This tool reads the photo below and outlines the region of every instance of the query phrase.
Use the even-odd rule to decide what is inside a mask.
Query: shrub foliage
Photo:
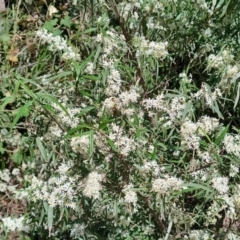
[[[240,148],[240,97],[239,32],[240,8],[237,0],[196,0],[139,0],[117,1],[113,0],[57,1],[19,1],[14,2],[0,17],[1,66],[0,117],[0,164],[1,236],[5,239],[65,239],[164,240],[187,239],[191,240],[228,239],[240,239],[240,185],[239,170]]]

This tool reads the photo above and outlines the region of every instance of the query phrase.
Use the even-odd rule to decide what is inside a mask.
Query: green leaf
[[[87,128],[87,129],[91,129],[92,127],[90,125],[84,124],[80,124],[82,125],[78,125],[77,127],[70,130],[69,130],[65,136],[66,138],[73,135],[74,133],[79,131],[79,130]]]
[[[46,105],[42,105],[42,107],[46,110],[51,113],[55,110],[54,109],[51,105],[44,104]]]
[[[11,129],[13,128],[21,117],[28,117],[30,113],[30,106],[32,105],[32,101],[28,101],[24,106],[20,107],[17,111],[17,113],[14,119],[12,124],[11,125]]]
[[[43,145],[39,137],[37,137],[36,140],[37,145],[41,153],[41,155],[45,161],[49,160],[47,159],[47,155],[44,147],[43,146]]]
[[[41,214],[39,220],[39,225],[42,225],[44,216],[45,216],[45,212],[46,211],[47,213],[46,206],[44,206],[44,208],[42,208]],[[44,204],[46,205],[45,201]],[[44,209],[45,207],[45,211],[44,210]]]
[[[234,109],[235,109],[239,100],[240,90],[240,83],[239,81],[238,86],[237,95],[235,99],[234,105]]]
[[[118,153],[118,149],[117,148],[112,140],[108,139],[107,141],[109,145],[113,150],[114,152]]]
[[[10,45],[11,41],[10,35],[7,33],[1,33],[0,36],[0,42],[4,43],[2,44]]]
[[[190,112],[189,109],[190,111],[192,107],[192,103],[190,100],[186,105],[186,106],[182,114],[182,120],[186,120],[184,119],[188,116],[186,115]]]
[[[11,96],[3,98],[0,100],[3,102],[1,106],[0,107],[0,111],[4,110],[4,109],[6,106],[7,105],[10,103],[13,103],[15,100],[15,96],[11,95]]]
[[[72,74],[72,72],[70,71],[66,71],[68,72],[63,72],[52,76],[47,79],[46,81],[51,82],[57,79],[59,79],[73,75]]]
[[[94,134],[94,132],[92,129],[89,133],[89,156],[91,157],[93,153],[94,149],[94,136],[93,138]]]
[[[82,33],[86,34],[92,32],[94,32],[98,29],[96,28],[90,28],[86,30]]]
[[[212,101],[212,105],[213,111],[217,113],[219,118],[224,119],[222,114],[219,109],[218,105],[216,101]]]
[[[208,191],[212,190],[210,188],[200,184],[192,183],[186,183],[181,186],[186,187],[188,188],[183,190],[185,192],[186,190],[186,192],[195,190],[202,189]]]
[[[56,26],[58,21],[58,19],[53,19],[44,23],[43,28],[44,28],[49,31],[52,32],[54,30],[54,26]]]
[[[94,52],[92,52],[80,65],[79,62],[75,61],[77,62],[73,62],[74,69],[76,73],[77,77],[79,77],[84,68],[87,66],[88,62],[90,62],[91,59],[94,54]]]
[[[21,164],[23,159],[23,155],[21,150],[18,150],[18,151],[11,155],[11,157],[15,163],[20,164]]]
[[[216,137],[215,144],[217,145],[222,141],[226,134],[229,128],[230,124],[228,124],[221,132],[217,138]]]
[[[23,82],[21,82],[21,85],[25,92],[34,99],[38,98],[37,97]]]
[[[47,220],[49,232],[49,238],[51,236],[51,232],[53,224],[53,207],[49,206],[48,209]]]
[[[84,115],[94,109],[96,108],[94,106],[90,106],[88,107],[87,107],[83,109],[80,111],[80,115]]]
[[[3,154],[4,154],[5,150],[3,147],[3,143],[1,141],[0,143],[0,153]]]
[[[226,14],[229,4],[231,1],[232,0],[230,0],[227,2],[228,3],[223,6],[221,15],[220,16],[220,20],[223,16],[224,18],[225,13]]]
[[[69,115],[65,107],[59,102],[58,101],[58,100],[51,95],[49,94],[41,93],[37,93],[37,97],[40,98],[44,98],[50,100],[52,102],[53,102],[57,105],[69,116]]]
[[[60,24],[70,28],[72,23],[71,19],[68,15],[64,15],[66,16],[62,19],[61,18]]]

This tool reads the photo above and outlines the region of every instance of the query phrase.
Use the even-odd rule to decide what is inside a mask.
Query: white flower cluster
[[[224,76],[228,79],[229,79],[233,78],[239,71],[239,69],[236,65],[232,66],[234,65],[228,65],[227,68],[226,76]]]
[[[118,4],[118,7],[120,10],[121,17],[125,20],[128,20],[129,16],[133,15],[131,14],[130,14],[133,9],[134,8],[139,9],[141,6],[142,1],[138,1],[134,0],[129,3],[125,2],[122,2]]]
[[[118,97],[112,97],[106,98],[103,102],[103,109],[107,111],[107,113],[112,114],[113,114],[114,110],[117,110],[121,112],[122,114],[127,116],[130,117],[133,115],[134,111],[134,109],[133,108],[129,108],[129,104],[133,103],[137,103],[138,99],[140,95],[137,93],[136,89],[132,86],[129,91],[125,91],[121,93],[120,93]],[[112,88],[113,84],[111,87]]]
[[[233,177],[239,173],[239,166],[235,164],[231,163],[230,165],[229,176],[232,177]]]
[[[106,137],[103,133],[99,132],[96,132],[94,136],[95,143],[97,148],[98,148],[98,151],[104,155],[105,155],[105,159],[108,163],[112,157],[112,154],[110,154],[111,149],[108,143],[107,142]]]
[[[134,87],[132,87],[131,86],[130,91],[121,92],[119,95],[120,102],[123,107],[125,107],[131,103],[137,103],[137,99],[138,99],[140,95],[139,95]]]
[[[224,137],[223,141],[224,147],[227,153],[232,154],[237,157],[239,158],[240,156],[240,135],[232,135],[228,134]]]
[[[94,72],[94,64],[92,62],[88,62],[85,69],[84,70],[85,73],[89,74],[93,74]]]
[[[16,179],[20,182],[22,179],[18,176],[20,172],[21,171],[17,168],[14,168],[11,173],[9,170],[9,169],[0,170],[0,192],[7,192],[5,191],[13,192],[16,190],[16,186],[18,185],[12,185],[11,180],[16,180]]]
[[[97,35],[98,36],[94,37],[94,41],[97,43],[103,44],[103,48],[102,61],[101,65],[109,68],[113,67],[113,62],[110,62],[112,61],[108,59],[108,55],[119,50],[124,51],[126,50],[126,44],[125,39],[123,35],[120,35],[112,30],[113,31],[109,31],[109,30],[103,35],[102,33]]]
[[[122,191],[125,195],[124,199],[126,203],[132,203],[134,206],[135,208],[137,205],[137,193],[131,189],[133,189],[133,184],[128,184],[127,187],[126,185]]]
[[[193,96],[194,98],[199,99],[204,98],[207,106],[212,106],[212,102],[215,100],[217,100],[217,98],[222,96],[222,94],[219,88],[217,88],[212,92],[207,88],[206,84],[203,83],[201,88],[197,93],[193,94]]]
[[[24,216],[22,216],[18,218],[13,218],[9,217],[3,218],[1,219],[3,226],[7,232],[13,232],[15,231],[22,232],[20,231],[27,232],[29,231],[29,227],[24,221]]]
[[[238,185],[240,184],[236,185],[234,194],[233,195],[233,201],[236,209],[239,213],[240,205],[240,185]]]
[[[135,150],[136,148],[135,140],[124,135],[124,132],[122,128],[113,123],[111,124],[112,130],[112,131],[109,135],[109,139],[113,141],[119,152],[122,156],[127,157],[131,151]]]
[[[155,109],[159,111],[167,111],[167,109],[165,105],[166,105],[166,101],[164,99],[164,94],[159,94],[161,95],[157,95],[155,98],[149,99],[144,99],[142,103],[142,104],[146,110]]]
[[[0,172],[0,176],[1,180],[2,180],[8,183],[8,181],[9,183],[11,179],[10,174],[11,174],[9,170],[10,169],[5,169],[1,171]]]
[[[83,155],[85,157],[89,156],[88,155],[89,147],[89,136],[87,135],[82,135],[84,136],[77,137],[73,137],[71,140],[71,141],[70,145],[72,149],[75,153],[79,153]]]
[[[159,118],[159,122],[165,122],[163,126],[166,127],[170,126],[176,121],[181,119],[182,118],[182,114],[187,105],[186,100],[186,98],[181,96],[181,97],[178,96],[173,98],[170,102],[169,102],[163,98],[165,98],[163,94],[161,94],[151,99],[144,99],[142,103],[143,107],[147,110],[151,110],[152,109],[157,111],[166,113],[168,115],[162,116]],[[148,113],[150,117],[154,115],[154,112],[149,111]],[[192,109],[188,110],[191,111],[191,110]]]
[[[200,136],[201,137],[206,135],[204,134],[210,134],[219,126],[219,122],[216,118],[212,118],[207,116],[203,116],[197,123],[194,123],[188,119],[185,120],[181,126],[181,130],[180,131],[184,141],[182,141],[182,144],[186,143],[189,149],[198,149],[199,147]]]
[[[206,134],[211,134],[219,125],[219,120],[215,118],[206,116],[202,116],[200,120],[197,123],[198,131],[198,135],[200,136],[204,136]]]
[[[61,119],[61,122],[72,128],[74,128],[78,126],[80,120],[79,119],[76,115],[80,112],[80,108],[67,108],[67,113],[69,114],[67,114],[61,109],[62,110],[59,114],[59,118]]]
[[[135,44],[134,44],[137,49],[138,49],[136,55],[137,53],[137,57],[139,57],[143,55],[148,56],[152,56],[158,59],[165,59],[168,54],[167,48],[168,46],[168,42],[157,42],[146,40],[145,37],[141,37],[139,38],[135,38],[134,40]]]
[[[211,236],[207,231],[201,230],[192,230],[189,234],[189,238],[185,238],[183,239],[196,240],[214,240],[214,235],[212,234]]]
[[[186,74],[187,73],[182,72],[184,73],[180,73],[179,76],[181,80],[181,82],[185,84],[193,82],[192,81],[191,75],[189,78]]]
[[[212,160],[213,159],[211,155],[210,156],[210,152],[206,151],[203,151],[203,152],[199,150],[197,152],[198,159],[199,158],[205,163],[210,163]]]
[[[230,88],[232,83],[231,81],[239,72],[239,67],[236,65],[232,65],[233,59],[234,61],[234,56],[231,54],[229,50],[224,50],[217,56],[216,56],[212,54],[208,57],[208,69],[214,68],[218,70],[221,74],[222,72],[222,78],[220,82],[220,84],[221,88],[225,90]]]
[[[76,203],[74,202],[74,198],[76,194],[74,188],[76,185],[76,178],[68,176],[68,171],[71,166],[72,166],[71,162],[67,162],[69,163],[62,163],[58,168],[56,171],[58,173],[57,176],[50,177],[46,182],[39,179],[35,177],[32,178],[30,189],[33,193],[32,200],[36,202],[37,200],[46,201],[48,202],[49,206],[54,207],[60,206],[61,207],[69,207],[75,210],[76,208]]]
[[[62,123],[69,127],[74,128],[78,126],[80,120],[76,115],[80,113],[81,109],[81,108],[66,108],[67,113],[58,105],[54,103],[52,103],[52,105],[58,112],[58,117],[61,123]],[[62,105],[64,106],[67,105],[63,103]]]
[[[223,50],[220,54],[216,56],[216,55],[213,54],[209,55],[208,60],[208,67],[209,69],[213,68],[218,69],[223,67],[223,66],[228,64],[232,62],[234,58],[234,56],[230,53],[231,52],[227,50]]]
[[[205,224],[207,226],[214,224],[214,226],[221,217],[220,211],[224,210],[226,214],[226,219],[233,220],[235,220],[237,215],[236,215],[233,198],[228,196],[229,195],[221,195],[216,198],[218,199],[213,200],[212,204],[209,207],[207,211],[207,216]]]
[[[48,50],[49,48],[49,50],[54,52],[59,51],[63,52],[62,59],[65,60],[80,60],[80,55],[74,52],[72,48],[68,46],[66,40],[59,36],[53,36],[53,34],[48,32],[46,29],[41,29],[36,32],[36,36],[40,39],[41,43],[46,44],[44,43],[49,44]]]
[[[149,173],[152,173],[155,177],[159,175],[160,171],[161,172],[165,170],[162,168],[160,170],[160,167],[156,161],[147,161],[147,163],[146,161],[142,167],[141,167],[140,171],[145,175]]]
[[[225,239],[230,240],[240,240],[240,236],[237,234],[230,231],[229,231],[226,236],[227,238]]]
[[[167,112],[169,116],[171,122],[175,122],[176,120],[180,120],[183,112],[186,107],[186,98],[184,97],[175,97],[171,100],[169,108],[167,108]]]
[[[227,209],[226,213],[226,217],[231,219],[234,220],[236,219],[238,214],[236,212],[235,204],[234,199],[231,195],[230,198],[227,194],[225,195],[224,195],[220,197],[223,200],[222,205],[223,203],[223,208]]]
[[[164,10],[165,6],[168,6],[169,5],[169,1],[161,1],[161,2],[157,0],[152,0],[145,2],[142,9],[146,12],[146,13],[151,13],[150,16],[151,16],[152,12],[153,13],[157,13],[162,12],[163,8]],[[175,2],[178,0],[173,0],[173,2]],[[160,13],[162,14],[164,13]],[[149,14],[146,14],[148,15],[149,15]]]
[[[208,178],[209,173],[203,170],[197,170],[190,173],[190,174],[195,180],[199,180],[205,182]]]
[[[226,177],[214,177],[212,180],[213,189],[214,187],[219,193],[220,194],[222,195],[227,193],[229,189],[228,182],[229,179]]]
[[[82,235],[83,237],[85,233],[85,229],[88,227],[84,224],[72,224],[74,225],[70,225],[69,227],[71,231],[70,236],[74,239],[81,239]]]
[[[95,199],[99,199],[100,197],[100,192],[102,188],[101,182],[102,182],[105,177],[105,175],[103,174],[99,174],[98,172],[94,171],[90,173],[87,178],[86,183],[84,183],[83,195],[87,196],[87,197]]]
[[[107,78],[107,83],[108,87],[106,88],[105,93],[108,96],[113,96],[117,95],[120,91],[121,85],[121,81],[122,83],[121,77],[119,71],[114,68],[110,69],[110,72]]]
[[[167,194],[171,191],[173,190],[177,190],[181,189],[181,184],[182,186],[183,182],[181,179],[174,177],[172,177],[167,175],[163,177],[165,178],[160,178],[153,180],[152,185],[152,191],[155,192],[162,194]]]
[[[160,29],[158,30],[166,31],[167,29],[161,25],[159,23],[154,17],[149,17],[147,21],[146,25],[148,29]]]
[[[184,121],[184,122],[181,126],[180,133],[184,140],[183,139],[182,144],[187,144],[188,148],[191,149],[198,149],[200,145],[199,140],[200,142],[200,138],[201,137],[197,136],[196,132],[198,127],[197,124],[194,123],[188,119]]]

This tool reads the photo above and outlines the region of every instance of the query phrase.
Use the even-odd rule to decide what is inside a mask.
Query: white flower
[[[71,229],[71,237],[78,238],[79,238],[84,235],[85,231],[85,229],[88,227],[84,224],[74,224],[68,227],[72,228]]]
[[[236,165],[231,163],[230,166],[229,176],[232,177],[233,177],[238,174],[239,170],[239,167]]]
[[[175,177],[164,176],[166,177],[164,178],[159,178],[155,180],[153,180],[152,185],[152,191],[163,194],[167,194],[172,190],[178,190],[180,189],[183,182],[182,180]]]
[[[79,153],[86,157],[87,157],[89,148],[89,136],[87,135],[82,135],[84,136],[76,137],[72,138],[71,141],[70,145],[74,152]]]
[[[226,177],[216,177],[212,179],[212,183],[214,188],[221,194],[225,194],[227,193],[229,189],[228,182],[228,178]]]
[[[24,223],[24,218],[23,216],[18,218],[13,218],[9,217],[3,218],[1,219],[3,223],[3,225],[6,229],[6,230],[10,232],[15,231],[21,232],[22,231],[28,232],[29,231],[29,227]]]
[[[86,67],[84,71],[85,73],[89,74],[93,74],[94,70],[94,66],[92,62],[88,62]]]
[[[19,174],[20,172],[21,171],[17,168],[15,168],[12,170],[12,174],[15,176]]]
[[[95,199],[101,198],[100,197],[100,191],[102,188],[101,182],[103,181],[104,175],[94,171],[95,172],[90,173],[88,176],[85,187],[83,190],[83,194],[88,197]]]
[[[68,46],[66,40],[59,36],[53,36],[53,34],[52,33],[48,33],[46,29],[41,29],[36,32],[36,35],[44,45],[45,43],[49,45],[49,50],[54,52],[57,51],[63,51],[62,59],[67,60],[80,60],[80,55],[74,52],[72,48]]]
[[[68,164],[62,163],[58,168],[58,170],[57,170],[60,174],[64,174],[69,170],[70,166],[66,165]]]
[[[137,196],[136,192],[135,192],[132,190],[133,186],[133,184],[128,184],[130,185],[125,186],[123,190],[122,190],[125,195],[125,197],[124,198],[126,203],[133,203],[135,206],[137,202]]]
[[[7,184],[2,182],[0,184],[0,192],[5,192],[7,189]]]
[[[228,153],[235,155],[236,157],[240,157],[240,135],[233,135],[227,134],[224,138],[223,142],[225,149],[227,152]]]
[[[0,171],[0,177],[3,181],[8,182],[11,180],[10,175],[10,171],[8,169],[4,169],[6,170]]]

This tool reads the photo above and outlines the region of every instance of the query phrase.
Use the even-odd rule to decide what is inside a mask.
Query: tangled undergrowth
[[[221,1],[199,0],[145,0],[135,1],[96,0],[46,1],[19,0],[9,2],[9,6],[0,16],[0,80],[1,84],[0,99],[0,213],[0,239],[46,240],[88,239],[129,240],[174,240],[178,239],[201,240],[240,240],[240,180],[239,176],[240,148],[240,110],[239,97],[240,93],[239,36],[240,7],[236,0]]]

